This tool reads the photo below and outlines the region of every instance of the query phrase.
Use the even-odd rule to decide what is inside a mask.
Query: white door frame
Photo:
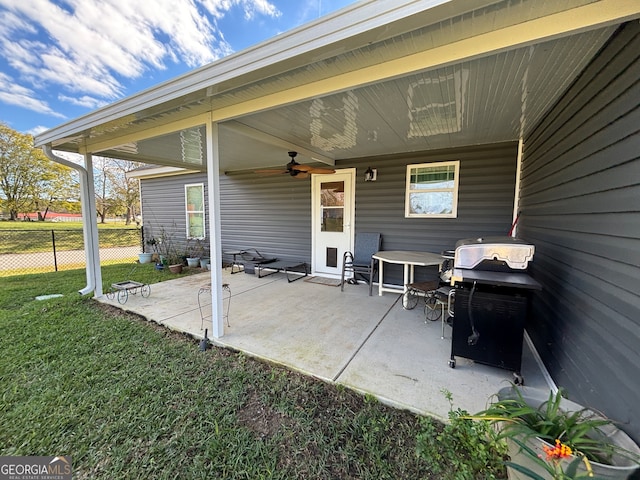
[[[317,274],[316,267],[316,251],[318,243],[316,238],[317,234],[315,226],[319,215],[320,215],[319,207],[315,199],[318,193],[315,178],[321,177],[330,181],[332,174],[320,175],[322,174],[314,174],[312,180],[311,196],[312,212],[312,219],[311,226],[312,230],[311,271],[312,276]],[[337,169],[335,173],[350,174],[351,194],[349,199],[345,198],[346,206],[349,210],[349,216],[350,220],[348,224],[345,224],[345,228],[348,229],[349,237],[349,248],[352,252],[353,248],[355,235],[355,202],[356,168]],[[333,277],[333,275],[322,273],[323,276],[329,277]],[[341,258],[337,259],[340,265]],[[340,278],[339,274],[334,277]]]

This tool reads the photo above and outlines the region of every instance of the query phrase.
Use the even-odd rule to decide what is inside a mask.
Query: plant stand
[[[112,300],[117,296],[118,303],[123,304],[127,302],[129,294],[130,293],[135,295],[139,293],[143,297],[149,297],[151,289],[150,285],[128,280],[121,282],[111,284],[111,290],[106,293],[108,299]]]
[[[226,319],[227,325],[230,328],[229,319],[229,312],[230,306],[231,290],[229,284],[225,283],[222,285],[223,295],[223,302],[227,301],[226,302],[226,310],[223,304],[223,319]],[[203,305],[200,296],[204,293],[211,293],[211,284],[210,283],[200,286],[198,292],[197,297],[201,318],[201,331],[204,327],[204,321],[207,316],[203,311]]]

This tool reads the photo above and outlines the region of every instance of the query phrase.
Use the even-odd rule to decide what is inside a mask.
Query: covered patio
[[[384,250],[442,252],[461,239],[502,235],[516,222],[515,235],[537,246],[531,274],[542,286],[526,326],[555,383],[572,392],[572,397],[618,420],[636,440],[640,437],[639,328],[640,297],[636,287],[640,277],[638,213],[638,151],[640,3],[626,0],[509,1],[477,0],[373,1],[361,2],[39,134],[34,140],[52,160],[79,171],[88,281],[80,293],[103,298],[95,207],[93,160],[96,155],[150,164],[144,221],[159,226],[177,224],[186,238],[201,238],[186,227],[203,226],[213,268],[209,277],[156,286],[149,300],[131,298],[126,307],[173,328],[201,335],[197,296],[199,284],[211,282],[212,322],[210,335],[218,342],[418,410],[444,415],[449,408],[439,389],[449,388],[460,407],[476,411],[510,374],[460,362],[455,370],[447,368],[449,342],[440,340],[439,325],[423,323],[418,311],[404,312],[394,296],[371,298],[321,285],[233,275],[230,327],[223,325],[223,283],[228,282],[223,252],[252,246],[282,259],[306,261],[315,275],[333,276],[342,251],[351,250],[357,232],[381,232]],[[454,168],[450,217],[411,212],[411,171],[444,163]],[[322,177],[286,167],[290,150],[305,167],[335,170],[327,184],[342,179],[333,191],[345,193],[341,243],[324,243],[320,198]],[[70,152],[85,155],[81,166],[53,152]],[[188,184],[199,192],[198,210],[186,199]],[[364,180],[371,167],[377,171],[376,182]],[[525,383],[535,384],[525,365]],[[260,177],[265,168],[280,174]]]
[[[293,369],[329,382],[375,396],[384,403],[445,419],[450,407],[441,390],[446,389],[452,393],[455,405],[472,413],[483,409],[489,397],[513,379],[511,372],[483,365],[458,357],[455,370],[448,367],[451,345],[451,327],[445,326],[445,338],[441,339],[441,321],[425,322],[423,309],[403,310],[400,295],[389,293],[369,297],[367,285],[345,285],[344,293],[337,287],[302,280],[288,283],[284,272],[261,278],[243,273],[231,275],[228,268],[223,271],[223,282],[230,286],[229,326],[225,325],[224,336],[211,341],[216,345],[241,351],[249,355]],[[131,294],[124,306],[104,296],[97,300],[135,313],[171,329],[202,339],[205,327],[211,332],[211,315],[210,296],[202,295],[204,322],[198,304],[198,290],[211,280],[207,272],[151,285],[151,295],[146,298]],[[522,370],[526,385],[547,388],[543,374],[525,340]]]

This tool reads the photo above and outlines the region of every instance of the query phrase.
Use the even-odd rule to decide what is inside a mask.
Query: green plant
[[[355,392],[231,350],[215,347],[201,353],[196,340],[76,293],[87,282],[84,269],[0,278],[0,378],[0,456],[32,455],[41,452],[63,452],[73,456],[74,478],[107,479],[277,479],[428,479],[428,464],[415,456],[415,440],[419,430],[418,416],[405,410],[397,410]],[[106,284],[128,278],[147,283],[173,278],[150,264],[137,265],[134,272],[130,263],[103,267],[103,279]],[[33,299],[35,294],[62,293],[64,297],[41,301]]]
[[[204,253],[204,248],[200,239],[187,238],[185,252],[185,256],[188,258],[202,258]]]
[[[574,480],[584,478],[595,478],[589,460],[582,454],[573,457],[573,452],[571,448],[557,440],[553,447],[541,442],[541,450],[546,457],[534,450],[525,443],[517,439],[513,439],[520,449],[536,464],[552,476],[553,480]],[[523,474],[535,480],[545,480],[545,477],[524,466],[514,462],[506,462],[506,465]],[[579,472],[578,468],[581,464],[585,464],[586,470],[584,473]],[[565,462],[566,459],[572,459],[568,462]]]
[[[177,245],[175,241],[175,236],[174,232],[169,230],[164,227],[160,227],[160,236],[151,238],[156,243],[157,253],[165,260],[162,262],[168,265],[182,264],[183,260],[182,256],[178,251]]]
[[[145,243],[149,246],[150,246],[153,251],[153,253],[159,253],[158,250],[158,240],[154,237],[150,237],[152,238],[147,239]]]
[[[474,419],[486,420],[493,424],[499,423],[502,431],[499,436],[513,438],[519,437],[525,439],[537,437],[553,445],[556,440],[568,446],[575,452],[585,455],[589,461],[611,465],[614,454],[631,457],[635,455],[608,441],[606,432],[601,431],[603,427],[612,426],[612,422],[589,408],[583,408],[573,411],[562,408],[563,391],[550,392],[547,400],[538,405],[532,405],[523,395],[520,389],[513,385],[511,397],[498,400],[487,409],[473,416]]]
[[[505,478],[503,461],[506,457],[506,444],[499,439],[496,432],[485,422],[478,422],[471,419],[468,412],[459,408],[454,409],[451,392],[445,390],[441,391],[450,403],[450,408],[448,416],[449,422],[443,426],[432,418],[426,417],[421,420],[421,431],[417,439],[417,445],[418,455],[430,462],[432,473],[443,479],[470,479],[481,478],[486,479]]]

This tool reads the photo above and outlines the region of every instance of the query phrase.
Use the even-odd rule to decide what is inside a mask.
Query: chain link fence
[[[85,268],[86,264],[82,230],[67,230],[62,228],[47,230],[0,230],[0,277],[34,273],[38,273]],[[142,251],[141,229],[106,229],[99,230],[100,260],[102,265],[118,263],[125,263],[137,260],[137,254]]]

